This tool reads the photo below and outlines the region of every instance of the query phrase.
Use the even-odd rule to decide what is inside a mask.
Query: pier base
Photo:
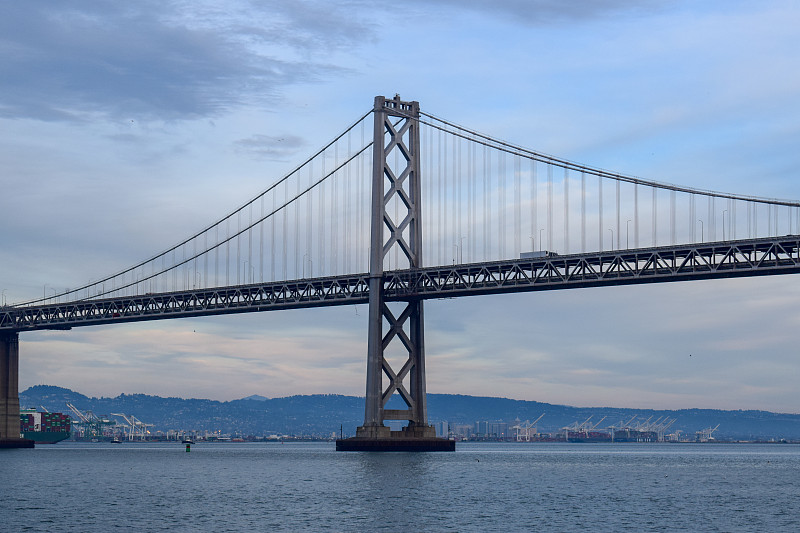
[[[358,427],[356,437],[336,440],[336,451],[388,452],[455,452],[455,441],[436,437],[434,428],[430,426],[416,426],[404,428],[400,431],[391,431],[387,426],[376,426],[372,427]]]

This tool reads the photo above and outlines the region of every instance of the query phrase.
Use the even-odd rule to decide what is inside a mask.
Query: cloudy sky
[[[142,1],[131,4],[80,0],[68,3],[6,2],[0,22],[0,301],[11,303],[74,287],[150,257],[256,195],[370,108],[375,94],[419,100],[423,110],[506,140],[582,163],[660,181],[750,195],[800,199],[800,6],[795,2],[718,2],[601,0],[565,3],[552,0],[422,0],[391,4],[362,1]],[[800,320],[800,278],[779,277],[561,291],[426,302],[427,375],[429,392],[499,396],[584,406],[752,408],[800,413],[800,364],[796,336]],[[22,334],[19,387],[51,383],[94,396],[138,393],[231,400],[255,393],[271,397],[315,393],[363,394],[366,347],[366,307],[341,307]]]

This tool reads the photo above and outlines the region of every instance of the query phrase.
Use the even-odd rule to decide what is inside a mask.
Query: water
[[[34,449],[0,451],[0,531],[192,531],[534,531],[800,531],[800,484],[795,481],[800,468],[800,445],[576,444],[509,444],[459,443],[457,453],[336,453],[332,443],[193,444],[190,454],[179,444],[97,444],[63,443]]]

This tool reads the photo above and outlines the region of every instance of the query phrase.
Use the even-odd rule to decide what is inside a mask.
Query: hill
[[[153,425],[156,431],[178,430],[219,431],[224,434],[255,435],[285,434],[326,436],[338,434],[341,426],[346,434],[354,434],[355,428],[363,422],[364,397],[337,395],[302,395],[279,398],[256,396],[226,402],[204,399],[165,398],[141,394],[121,394],[115,398],[89,397],[72,390],[54,386],[36,385],[20,393],[20,404],[26,407],[43,407],[51,411],[68,412],[64,403],[69,402],[82,411],[90,410],[96,414],[127,413]],[[441,394],[428,394],[429,422],[447,421],[451,426],[486,421],[534,420],[544,413],[544,417],[538,426],[541,431],[551,431],[592,417],[593,422],[605,417],[602,428],[636,416],[640,419],[666,417],[678,419],[669,431],[679,429],[690,435],[699,430],[718,425],[717,438],[757,440],[780,439],[800,440],[800,415],[775,413],[764,411],[731,411],[706,409],[658,410],[599,407],[576,407],[502,398]]]

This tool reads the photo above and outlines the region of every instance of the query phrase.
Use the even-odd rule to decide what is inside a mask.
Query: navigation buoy
[[[185,452],[186,450],[186,452],[190,452],[190,447],[191,445],[187,443],[186,446]]]

